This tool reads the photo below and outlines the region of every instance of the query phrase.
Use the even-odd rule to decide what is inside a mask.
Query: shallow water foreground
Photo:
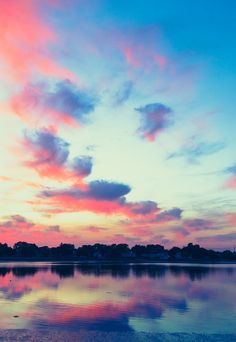
[[[224,342],[230,336],[232,342],[235,336],[221,334],[231,334],[236,333],[236,265],[165,265],[161,264],[141,265],[119,265],[34,263],[12,264],[0,264],[0,329],[31,329],[23,331],[1,331],[0,338],[5,334],[21,338],[25,333],[29,336],[27,340],[36,334],[42,334],[38,340],[43,341],[43,338],[53,340],[53,334],[57,334],[57,342],[64,335],[64,340],[75,341],[101,341],[124,341],[153,341],[159,341],[159,337],[165,338],[165,341],[201,341],[220,338]],[[181,334],[169,335],[176,332]],[[166,332],[168,335],[159,335]]]
[[[236,342],[236,335],[230,334],[214,334],[210,335],[194,334],[152,334],[146,333],[122,332],[108,332],[110,333],[91,331],[68,332],[48,331],[19,330],[18,330],[0,330],[0,341],[9,342],[36,342],[34,341],[43,342],[92,342],[148,342]]]

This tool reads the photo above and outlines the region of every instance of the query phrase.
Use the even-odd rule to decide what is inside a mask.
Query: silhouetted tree
[[[14,246],[14,250],[16,255],[22,257],[33,257],[37,256],[38,248],[39,247],[35,244],[33,244],[25,242],[17,242]]]
[[[0,243],[0,257],[9,257],[13,255],[13,253],[14,253],[12,248],[10,247],[5,243],[4,244]]]
[[[171,259],[180,259],[182,256],[182,250],[178,247],[172,247],[168,252],[169,255]]]
[[[146,246],[140,245],[135,245],[131,250],[135,257],[140,258],[144,255],[145,255],[146,251]]]
[[[9,258],[13,257],[17,259],[24,258],[35,258],[51,260],[90,260],[119,260],[123,261],[148,260],[157,261],[161,260],[194,261],[218,261],[223,260],[232,261],[236,261],[236,251],[232,252],[228,250],[221,252],[206,249],[194,244],[190,243],[182,248],[176,247],[171,248],[169,251],[159,244],[136,245],[131,248],[126,244],[116,244],[108,245],[97,243],[93,245],[84,245],[76,249],[73,244],[62,243],[56,247],[51,247],[45,246],[39,247],[35,244],[20,241],[15,244],[13,248],[9,247],[6,243],[0,243],[0,258]],[[156,274],[154,270],[151,270],[152,274]],[[138,269],[136,273],[140,273]]]

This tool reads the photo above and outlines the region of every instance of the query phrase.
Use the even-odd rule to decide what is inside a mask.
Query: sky
[[[12,245],[19,240],[53,247],[62,242],[78,245],[94,243],[161,244],[167,247],[185,245],[190,242],[218,250],[233,249],[236,244],[236,151],[235,127],[236,47],[234,40],[236,34],[235,1],[188,0],[172,1],[168,0],[130,1],[118,0],[0,0],[0,71],[1,77],[0,100],[0,241]]]

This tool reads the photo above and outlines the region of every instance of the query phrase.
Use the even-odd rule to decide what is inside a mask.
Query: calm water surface
[[[8,264],[0,264],[0,328],[60,329],[75,330],[81,329],[109,331],[125,331],[170,332],[229,333],[236,332],[236,265],[148,265],[99,265],[58,264],[44,263]]]

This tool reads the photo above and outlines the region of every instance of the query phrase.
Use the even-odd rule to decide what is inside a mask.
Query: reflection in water
[[[192,281],[196,280],[200,280],[216,272],[221,274],[227,273],[228,275],[233,274],[236,269],[230,265],[231,266],[216,266],[214,267],[193,265],[181,265],[177,264],[173,265],[155,264],[126,264],[122,265],[116,264],[55,264],[43,266],[30,266],[24,263],[24,266],[0,267],[0,277],[4,277],[6,274],[11,273],[16,277],[24,277],[33,276],[37,273],[50,271],[56,274],[61,278],[69,278],[75,276],[75,271],[78,271],[80,274],[99,277],[108,275],[114,278],[126,278],[132,276],[138,277],[160,278],[165,277],[167,271],[176,277],[180,277],[182,275],[189,277]]]
[[[140,265],[74,264],[26,263],[21,265],[13,264],[3,264],[0,268],[0,328],[38,328],[43,329],[54,328],[76,330],[82,328],[109,331],[129,331],[127,330],[166,332],[235,332],[236,310],[236,304],[234,300],[236,296],[236,266],[179,265],[166,265],[162,264]]]
[[[75,267],[74,265],[53,265],[51,268],[51,272],[56,274],[61,278],[67,278],[74,277]]]

